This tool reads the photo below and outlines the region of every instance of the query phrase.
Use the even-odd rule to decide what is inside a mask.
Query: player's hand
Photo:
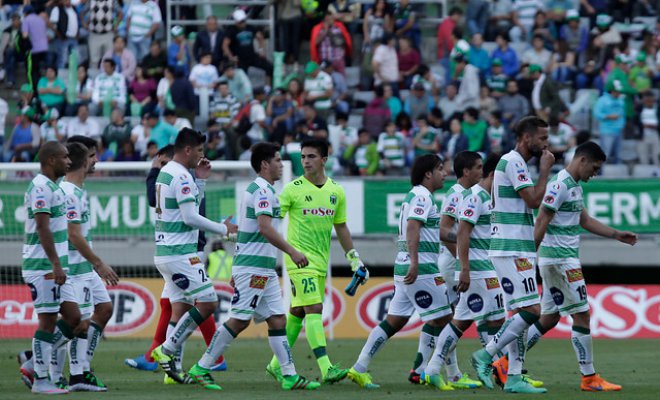
[[[544,150],[540,158],[539,169],[542,172],[549,172],[555,162],[555,158],[553,154],[548,150]]]
[[[614,238],[619,241],[630,245],[635,245],[637,242],[638,238],[637,234],[634,233],[629,231],[621,231],[617,230],[615,233]]]
[[[459,292],[465,292],[469,289],[470,283],[470,278],[469,271],[465,271],[461,270],[459,274],[459,278],[456,289]]]
[[[416,280],[418,276],[418,266],[416,265],[412,266],[414,265],[411,264],[408,270],[408,272],[404,278],[404,284],[408,285],[413,284]]]
[[[207,179],[210,177],[211,173],[211,166],[210,161],[206,158],[201,158],[195,170],[195,177],[198,179]]]
[[[354,249],[352,249],[347,252],[345,256],[347,260],[350,264],[352,271],[354,272],[359,268],[364,266],[364,263],[361,261],[359,253]]]
[[[65,283],[67,279],[66,273],[65,273],[60,265],[57,265],[53,266],[53,275],[55,284],[60,285],[66,284]]]
[[[99,275],[106,283],[107,285],[111,286],[115,286],[119,282],[119,278],[115,271],[109,266],[102,262],[96,266],[96,271]]]
[[[233,288],[235,288],[235,281],[233,275],[229,282],[229,285]]]
[[[293,250],[290,254],[289,253],[291,259],[298,268],[303,268],[309,265],[309,261],[308,260],[304,254],[294,249]]]
[[[223,222],[227,228],[227,235],[238,232],[238,226],[230,222],[233,216],[230,216]]]
[[[160,159],[161,156],[157,154],[152,160],[151,168],[158,168],[158,169],[162,168],[161,162]]]

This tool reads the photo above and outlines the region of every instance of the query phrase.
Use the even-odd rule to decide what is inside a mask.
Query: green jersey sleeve
[[[344,190],[341,186],[337,185],[338,190],[337,207],[334,219],[334,224],[339,224],[347,222],[346,209],[346,198]]]

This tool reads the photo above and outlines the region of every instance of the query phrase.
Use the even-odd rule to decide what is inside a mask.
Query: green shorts
[[[296,273],[289,275],[291,283],[291,290],[292,294],[291,301],[291,307],[297,307],[308,306],[316,304],[322,304],[324,299],[325,285],[325,277],[313,271],[306,271],[302,272],[296,271]]]

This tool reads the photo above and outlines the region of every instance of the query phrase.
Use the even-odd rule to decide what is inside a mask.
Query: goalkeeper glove
[[[360,257],[356,249],[352,249],[347,252],[345,256],[349,263],[353,272],[355,272],[359,268],[364,266],[363,262],[360,259]]]

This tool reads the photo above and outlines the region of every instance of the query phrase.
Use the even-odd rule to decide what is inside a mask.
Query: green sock
[[[332,365],[326,353],[326,341],[322,318],[322,314],[308,314],[306,317],[306,324],[305,324],[307,340],[313,352],[317,359],[318,364],[323,376],[325,376],[326,372]]]
[[[287,340],[291,349],[293,348],[295,344],[302,329],[303,319],[288,313],[287,316],[286,328],[286,332]],[[271,367],[276,368],[280,367],[279,363],[276,357],[274,355],[270,363]]]

